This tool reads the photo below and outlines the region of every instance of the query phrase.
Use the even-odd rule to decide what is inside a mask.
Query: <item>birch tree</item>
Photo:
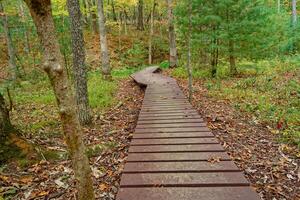
[[[102,68],[102,72],[103,78],[108,80],[111,79],[111,75],[110,62],[109,52],[108,47],[106,34],[105,19],[103,7],[103,0],[98,0],[98,12],[99,26],[100,42],[101,54]]]
[[[78,200],[94,200],[93,183],[91,177],[91,170],[89,166],[89,161],[87,156],[85,153],[85,146],[82,138],[83,132],[76,114],[75,99],[70,86],[64,64],[57,37],[56,36],[54,23],[52,14],[51,1],[49,0],[24,0],[29,8],[33,20],[37,29],[38,36],[44,49],[43,54],[43,68],[50,80],[57,102],[60,117],[66,142],[68,147],[74,170],[78,195]]]

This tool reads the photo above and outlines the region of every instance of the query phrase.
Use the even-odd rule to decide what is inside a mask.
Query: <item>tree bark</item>
[[[178,58],[177,57],[176,41],[176,37],[174,25],[173,5],[173,1],[171,0],[167,0],[168,10],[168,16],[169,34],[169,55],[170,53],[169,57],[170,67],[176,67]]]
[[[89,166],[89,161],[87,156],[85,153],[85,146],[82,138],[83,132],[76,114],[75,99],[71,89],[65,69],[63,59],[60,50],[58,40],[56,36],[54,23],[52,15],[51,2],[50,0],[25,0],[30,10],[31,15],[35,24],[42,45],[44,49],[43,56],[43,67],[49,78],[56,98],[59,110],[59,114],[61,119],[66,142],[69,150],[77,183],[78,198],[79,200],[94,199],[93,184],[91,177],[91,170]]]
[[[137,23],[138,21],[137,25],[137,29],[142,31],[143,29],[144,31],[144,24],[143,13],[143,9],[144,5],[143,0],[139,0],[138,3],[138,16]]]
[[[20,78],[20,73],[18,67],[16,63],[16,55],[14,47],[8,22],[8,18],[4,11],[4,8],[2,2],[0,2],[0,12],[3,13],[2,17],[3,21],[3,25],[7,43],[7,47],[9,59],[9,73],[10,79],[15,80],[18,78]]]
[[[188,81],[189,91],[189,100],[191,103],[193,96],[192,78],[191,55],[191,49],[192,25],[192,4],[191,0],[189,0],[188,11],[189,15],[188,20],[188,36],[187,41],[188,47],[187,64]]]
[[[71,25],[72,48],[73,58],[73,70],[75,86],[75,94],[78,111],[78,115],[79,119],[81,125],[86,125],[91,122],[91,118],[90,114],[88,94],[87,81],[87,75],[85,61],[85,55],[84,38],[82,28],[81,14],[79,0],[68,0],[67,5],[69,13]]]
[[[111,75],[110,62],[109,52],[108,47],[106,34],[105,19],[103,8],[103,0],[98,0],[98,9],[99,25],[100,43],[101,52],[102,70],[103,78],[109,80],[111,79]]]

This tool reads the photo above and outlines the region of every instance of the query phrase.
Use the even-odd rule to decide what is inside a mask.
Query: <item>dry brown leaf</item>
[[[215,164],[213,163],[219,163],[221,158],[222,157],[212,157],[208,159],[208,162]]]

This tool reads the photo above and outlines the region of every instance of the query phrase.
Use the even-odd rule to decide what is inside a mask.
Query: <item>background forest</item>
[[[0,0],[0,186],[0,199],[71,199],[78,194],[80,199],[114,199],[118,189],[120,176],[143,97],[143,91],[133,83],[129,75],[147,66],[158,65],[164,73],[176,78],[186,93],[191,95],[192,104],[198,108],[212,130],[226,133],[230,136],[220,136],[223,146],[231,153],[240,168],[244,171],[263,199],[300,199],[298,186],[300,178],[299,165],[300,151],[300,28],[296,0],[96,0]],[[81,185],[82,191],[75,186],[74,174],[81,184],[94,186],[94,192]],[[254,154],[262,163],[247,160],[249,154]],[[53,28],[48,13],[53,15]],[[82,159],[81,166],[73,163]]]

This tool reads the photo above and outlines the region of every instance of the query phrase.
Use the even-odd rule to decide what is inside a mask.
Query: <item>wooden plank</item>
[[[260,200],[257,194],[249,187],[181,187],[171,188],[153,187],[151,188],[121,188],[117,196],[117,200]]]
[[[131,145],[142,145],[167,144],[219,144],[218,140],[215,138],[176,138],[172,139],[167,138],[169,139],[134,139],[131,141]]]
[[[187,127],[185,128],[160,128],[144,129],[138,129],[134,132],[137,133],[167,133],[188,132],[206,132],[211,131],[206,127]]]
[[[168,172],[175,172],[173,173],[180,172],[219,172],[240,171],[232,161],[223,161],[215,163],[212,163],[204,161],[197,161],[193,162],[189,161],[190,162],[177,162],[175,165],[174,162],[137,162],[127,163],[123,171],[125,173],[140,173],[142,172],[147,173]]]
[[[192,127],[206,127],[206,123],[204,122],[198,122],[194,123],[194,122],[192,123],[172,123],[156,124],[138,124],[136,127],[136,129],[144,129],[161,128],[175,128]]]
[[[194,119],[164,119],[156,120],[156,119],[144,121],[139,121],[138,120],[137,125],[156,124],[162,124],[179,123],[201,123],[205,122],[202,120],[204,119],[198,118]]]
[[[167,116],[184,115],[194,115],[199,113],[195,110],[183,110],[181,111],[168,111],[156,112],[158,111],[150,112],[145,112],[141,111],[140,114],[141,117],[148,116],[146,117],[151,116]]]
[[[240,172],[213,172],[215,173],[210,172],[196,173],[193,172],[189,173],[141,173],[133,174],[127,173],[123,174],[120,185],[123,187],[173,187],[183,186],[187,187],[189,186],[198,187],[221,186],[227,187],[230,186],[249,186],[248,181],[244,177],[244,175]]]
[[[190,107],[186,106],[176,106],[178,107],[166,108],[159,107],[151,108],[143,108],[142,107],[141,112],[161,112],[176,111],[194,111],[194,109]]]
[[[131,146],[129,149],[129,153],[134,153],[159,152],[221,152],[225,150],[218,144],[208,144],[210,145],[204,144],[206,145],[200,144],[187,144],[189,145],[183,144],[185,145],[161,145],[141,146]]]
[[[230,160],[230,159],[227,153],[223,152],[186,152],[184,153],[131,153],[128,155],[127,162],[138,162],[145,161],[149,162],[160,161],[172,161],[176,162],[181,161],[207,161],[211,159]]]
[[[201,119],[199,115],[197,114],[193,114],[195,115],[187,115],[189,116],[183,115],[179,115],[163,116],[140,116],[138,121],[140,122],[141,121],[158,120],[168,120],[185,119]]]
[[[176,133],[149,133],[137,134],[133,134],[133,138],[135,139],[150,138],[156,139],[154,138],[188,138],[193,137],[191,138],[200,137],[214,137],[214,135],[210,132],[180,132]]]

